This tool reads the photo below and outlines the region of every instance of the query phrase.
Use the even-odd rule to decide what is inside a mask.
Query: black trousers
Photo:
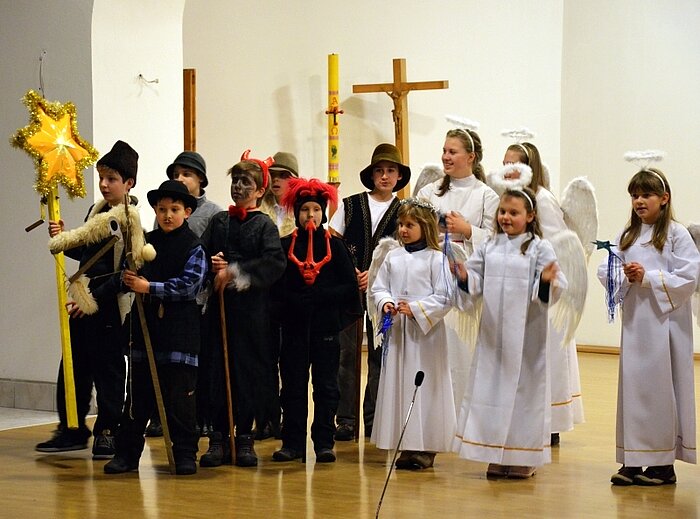
[[[338,424],[344,423],[356,425],[355,409],[356,395],[355,390],[357,342],[357,325],[354,323],[340,333],[340,361],[338,379],[338,383],[340,391],[340,398],[337,415]],[[378,391],[382,355],[381,348],[374,349],[373,327],[367,315],[364,319],[367,334],[368,349],[367,358],[368,373],[363,402],[363,417],[366,433],[372,429]]]
[[[79,427],[89,437],[85,422],[85,418],[89,410],[93,383],[95,387],[98,412],[94,427],[95,435],[108,429],[113,435],[119,424],[124,403],[125,363],[123,352],[125,337],[122,327],[106,324],[103,316],[99,314],[69,320],[77,410]],[[57,407],[61,426],[67,427],[65,392],[63,369],[63,360],[61,360],[57,380]]]
[[[183,364],[159,364],[157,368],[162,395],[175,461],[196,458],[199,437],[196,431],[196,400],[195,391],[198,368]],[[131,462],[135,462],[140,458],[145,442],[144,433],[148,420],[156,412],[156,401],[148,361],[132,362],[130,379],[127,385],[127,397],[120,427],[115,438],[116,454]]]
[[[340,348],[338,334],[319,336],[283,328],[280,361],[280,370],[282,383],[281,400],[283,415],[282,438],[283,446],[299,451],[305,450],[307,428],[309,371],[311,371],[312,392],[314,405],[314,414],[311,430],[311,437],[316,451],[326,448],[333,448],[335,428],[334,419],[339,399],[337,380]]]

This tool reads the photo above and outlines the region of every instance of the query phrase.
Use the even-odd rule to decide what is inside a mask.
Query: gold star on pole
[[[9,142],[14,146],[22,149],[32,157],[38,174],[35,186],[40,195],[47,196],[60,182],[70,197],[84,197],[86,193],[82,171],[96,161],[99,154],[89,143],[81,138],[77,130],[76,111],[73,103],[48,102],[35,91],[31,90],[22,98],[30,113],[30,124],[16,132]]]

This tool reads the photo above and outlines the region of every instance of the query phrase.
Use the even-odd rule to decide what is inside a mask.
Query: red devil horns
[[[274,160],[271,156],[263,160],[253,158],[249,156],[251,151],[252,150],[248,149],[241,154],[241,161],[247,160],[248,161],[252,161],[256,163],[261,167],[263,176],[262,188],[267,189],[269,182],[269,167],[274,164]]]

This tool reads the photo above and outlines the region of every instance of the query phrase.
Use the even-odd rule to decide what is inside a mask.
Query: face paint
[[[231,180],[231,197],[237,206],[247,207],[248,203],[255,200],[255,193],[257,189],[257,186],[252,176],[245,174],[235,174]]]

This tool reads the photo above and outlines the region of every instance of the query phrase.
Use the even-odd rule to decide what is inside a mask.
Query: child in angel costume
[[[434,181],[425,185],[425,178],[434,172],[426,168],[418,179],[414,196],[426,199],[436,206],[440,215],[440,229],[444,249],[450,260],[464,261],[493,231],[495,215],[498,205],[498,196],[485,182],[484,170],[482,165],[483,151],[480,138],[475,130],[478,126],[476,122],[448,115],[448,121],[458,127],[447,131],[442,152],[442,169]],[[453,384],[454,399],[457,403],[461,400],[468,377],[474,345],[473,333],[476,327],[465,326],[465,316],[453,311],[447,318],[448,347]]]
[[[528,187],[536,194],[537,214],[543,238],[548,239],[555,249],[558,261],[567,279],[569,287],[565,294],[566,300],[571,305],[559,304],[551,305],[548,333],[550,348],[552,426],[551,445],[558,445],[560,440],[559,433],[572,430],[575,424],[584,423],[584,418],[579,369],[574,334],[582,313],[587,291],[587,260],[592,250],[597,231],[597,207],[592,185],[583,177],[573,179],[564,190],[562,206],[548,188],[548,170],[542,162],[537,147],[529,142],[519,142],[525,138],[530,138],[534,135],[526,128],[503,131],[504,135],[517,140],[507,148],[503,161],[503,168],[488,175],[488,183],[497,192],[501,193],[509,187]]]
[[[462,403],[453,448],[461,457],[489,463],[487,477],[529,478],[537,468],[551,461],[550,439],[551,415],[549,378],[548,307],[566,287],[566,280],[559,269],[552,246],[540,237],[535,194],[527,188],[520,190],[506,190],[501,197],[497,215],[496,234],[481,245],[470,257],[466,265],[454,263],[461,290],[465,293],[465,305],[473,298],[482,298],[483,302],[478,339],[472,366],[472,371]]]
[[[402,442],[403,449],[396,463],[396,469],[425,469],[433,466],[436,453],[449,451],[454,434],[456,419],[451,377],[448,360],[446,329],[443,319],[452,307],[447,286],[453,281],[438,241],[437,209],[427,201],[419,198],[409,198],[401,202],[398,213],[398,244],[382,258],[381,253],[391,238],[385,239],[375,255],[371,269],[372,282],[368,296],[368,307],[375,316],[373,320],[376,324],[389,316],[394,318],[382,346],[384,350],[374,423],[371,440],[379,449],[394,449],[402,431],[404,418],[411,403],[416,372],[424,371],[425,380],[416,396],[412,419],[408,422]]]
[[[273,462],[288,462],[305,457],[308,415],[308,385],[310,371],[313,390],[313,420],[311,426],[311,435],[317,463],[329,463],[337,461],[334,450],[335,418],[339,397],[337,377],[340,351],[339,332],[362,315],[356,274],[352,259],[342,239],[332,235],[323,225],[327,220],[325,213],[328,204],[337,202],[337,192],[334,187],[316,179],[292,178],[281,202],[295,215],[296,227],[292,234],[282,239],[282,245],[287,257],[286,269],[274,289],[274,296],[279,304],[282,335],[280,356],[281,394],[283,417],[281,448],[273,453]]]
[[[270,393],[277,386],[268,365],[273,354],[270,319],[270,288],[284,271],[285,259],[276,225],[258,208],[269,182],[269,168],[273,159],[260,160],[251,158],[248,149],[229,171],[231,179],[231,197],[235,204],[212,217],[202,239],[212,258],[215,292],[223,292],[223,297],[209,297],[210,306],[212,351],[221,355],[212,362],[212,432],[209,438],[209,450],[200,458],[200,467],[215,467],[231,460],[229,435],[235,434],[235,465],[245,467],[257,466],[258,460],[254,447],[253,424],[256,412],[270,401]],[[222,341],[222,333],[226,334],[231,390],[235,431],[230,431],[228,416]],[[220,302],[223,299],[226,326],[222,326]]]
[[[599,268],[598,277],[607,289],[611,308],[621,306],[622,322],[618,392],[616,440],[616,459],[623,466],[610,478],[613,485],[658,485],[675,483],[674,459],[696,464],[696,435],[691,297],[695,291],[700,271],[700,255],[687,229],[674,220],[670,185],[665,175],[658,169],[645,167],[632,177],[628,185],[632,208],[630,219],[614,245],[608,244],[612,261],[604,261]]]

